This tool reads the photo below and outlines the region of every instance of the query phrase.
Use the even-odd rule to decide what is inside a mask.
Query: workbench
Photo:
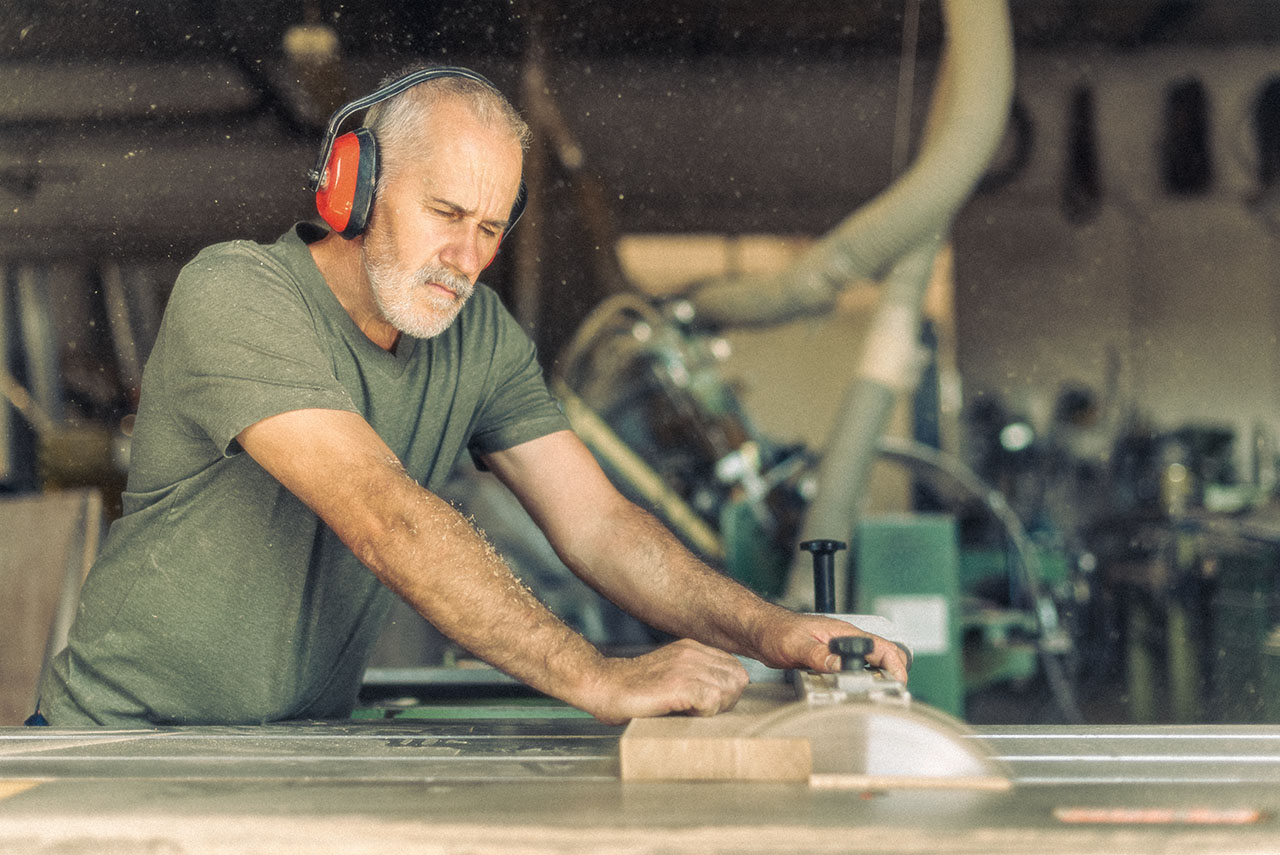
[[[0,852],[81,855],[209,853],[515,853],[981,853],[1280,853],[1280,726],[991,726],[975,730],[1013,772],[1009,791],[906,790],[883,792],[815,789],[801,783],[622,782],[617,771],[621,731],[566,708],[537,704],[522,711],[485,701],[430,710],[423,716],[244,727],[202,727],[119,730],[0,729]]]

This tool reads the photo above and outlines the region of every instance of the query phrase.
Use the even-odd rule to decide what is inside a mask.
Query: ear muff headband
[[[462,67],[442,66],[417,71],[395,80],[372,93],[340,107],[329,119],[323,144],[315,167],[307,172],[307,188],[316,194],[317,210],[326,223],[345,238],[350,239],[360,234],[367,224],[376,185],[379,158],[376,138],[370,129],[362,128],[339,136],[338,132],[345,121],[353,115],[423,82],[444,77],[462,77],[482,83],[497,91],[491,82],[481,74]],[[514,226],[523,212],[527,199],[526,188],[522,180],[509,219],[508,231]]]

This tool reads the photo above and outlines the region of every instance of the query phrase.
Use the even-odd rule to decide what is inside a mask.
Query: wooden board
[[[812,770],[811,746],[809,739],[752,737],[750,733],[765,717],[777,711],[782,704],[794,699],[794,692],[788,687],[749,685],[735,709],[714,717],[673,716],[632,720],[620,741],[621,776],[623,780],[808,781]]]
[[[34,709],[38,684],[48,659],[63,647],[78,599],[79,588],[98,549],[98,535],[102,522],[102,501],[95,490],[70,490],[62,492],[0,499],[0,587],[5,593],[0,599],[0,726],[19,725]]]

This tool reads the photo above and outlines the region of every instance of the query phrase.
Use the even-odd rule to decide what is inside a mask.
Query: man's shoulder
[[[216,243],[205,248],[183,266],[177,277],[169,301],[171,308],[175,306],[206,311],[282,301],[286,304],[300,306],[308,301],[304,294],[316,287],[305,282],[308,276],[318,276],[305,243],[292,230],[278,241],[264,244],[253,240],[239,239]]]
[[[209,245],[197,253],[183,268],[181,275],[201,277],[216,276],[228,272],[242,274],[245,269],[255,269],[288,277],[296,275],[295,270],[300,254],[307,252],[305,243],[299,238],[295,227],[272,243],[263,243],[248,239],[233,239]]]

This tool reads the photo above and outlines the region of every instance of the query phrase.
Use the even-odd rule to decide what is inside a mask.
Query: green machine
[[[937,514],[890,514],[865,516],[858,522],[855,533],[850,587],[854,612],[879,615],[891,620],[914,653],[909,688],[915,698],[955,716],[963,718],[965,693],[958,604],[960,597],[960,564],[957,526],[953,516]]]

